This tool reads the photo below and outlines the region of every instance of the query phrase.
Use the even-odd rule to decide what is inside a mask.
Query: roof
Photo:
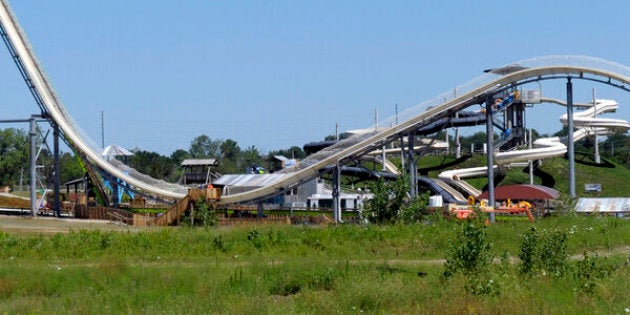
[[[181,166],[217,166],[219,162],[215,159],[186,159],[182,161]]]
[[[68,186],[78,184],[82,184],[86,179],[85,177],[81,177],[81,178],[74,179],[67,182],[62,185]]]
[[[114,144],[115,145],[110,145],[105,148],[101,154],[103,156],[129,156],[133,155],[133,153],[118,145]]]
[[[515,199],[520,200],[532,200],[555,199],[559,196],[559,192],[555,189],[549,187],[537,185],[506,185],[495,188],[494,193],[495,200]],[[479,195],[477,199],[488,199],[488,192],[486,191]]]
[[[577,202],[575,209],[576,212],[626,212],[630,211],[630,198],[580,198]]]

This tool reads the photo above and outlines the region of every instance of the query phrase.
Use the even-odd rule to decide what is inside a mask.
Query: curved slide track
[[[390,126],[373,132],[344,139],[335,145],[310,156],[293,167],[270,175],[275,175],[258,188],[222,197],[220,203],[227,204],[264,199],[308,180],[319,175],[323,168],[330,165],[342,164],[346,161],[363,155],[412,132],[422,126],[433,122],[473,105],[485,103],[486,97],[516,85],[547,79],[586,78],[608,84],[613,84],[622,88],[630,84],[630,68],[598,58],[571,56],[553,56],[519,61],[519,67],[513,67],[513,72],[488,72],[467,83],[449,91],[402,112],[397,116],[379,122],[379,126]],[[100,151],[89,145],[86,137],[81,134],[78,124],[74,123],[55,93],[8,4],[7,0],[0,0],[0,23],[2,27],[4,40],[14,48],[14,58],[23,65],[23,71],[32,84],[32,91],[40,95],[50,117],[61,129],[62,135],[75,151],[82,153],[98,168],[124,181],[145,193],[163,197],[179,199],[186,197],[186,187],[162,184],[141,176],[128,175],[101,157]]]
[[[574,126],[579,129],[574,132],[574,142],[581,140],[590,135],[608,135],[616,131],[625,131],[630,129],[630,123],[624,119],[602,118],[595,117],[596,115],[608,112],[615,112],[618,107],[618,103],[613,100],[603,100],[596,100],[596,106],[592,106],[583,111],[574,113]],[[524,150],[519,150],[503,152],[499,152],[495,154],[495,160],[497,164],[502,165],[515,162],[543,159],[562,156],[567,152],[567,148],[566,144],[569,140],[565,137],[538,138],[533,144],[536,148]],[[567,115],[565,114],[560,117],[560,121],[565,125],[567,124]],[[567,103],[560,102],[555,102],[564,105]]]
[[[574,143],[590,135],[608,135],[616,131],[625,131],[630,129],[630,122],[622,119],[604,118],[594,117],[597,115],[608,112],[615,112],[618,108],[618,103],[613,100],[600,99],[595,102],[596,105],[590,104],[580,104],[579,107],[588,107],[583,111],[574,113],[574,126],[579,129],[574,132]],[[538,138],[533,144],[536,148],[524,150],[518,150],[495,153],[495,160],[497,164],[501,165],[532,160],[546,159],[561,156],[567,153],[567,148],[566,144],[568,139],[565,137]],[[470,178],[483,176],[487,176],[487,167],[481,167],[450,170],[442,172],[438,175],[439,178],[450,184],[458,186],[465,190],[475,197],[481,194],[479,190],[467,189],[462,178]],[[548,102],[567,106],[566,103],[555,99],[544,99],[543,102]],[[560,120],[563,125],[567,125],[567,114],[560,116]]]

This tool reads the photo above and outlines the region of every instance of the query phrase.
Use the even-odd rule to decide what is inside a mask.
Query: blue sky
[[[105,143],[169,154],[178,149],[188,149],[191,140],[201,134],[220,139],[235,139],[242,148],[253,145],[263,152],[319,140],[335,132],[335,123],[342,130],[364,128],[372,124],[375,108],[382,118],[394,115],[396,103],[401,111],[476,77],[484,69],[536,56],[566,54],[595,56],[630,66],[630,37],[627,32],[627,14],[630,10],[630,1],[255,1],[166,1],[158,0],[66,1],[13,0],[11,4],[39,59],[69,112],[82,128],[99,144],[101,136],[101,110],[105,117]],[[0,50],[0,115],[2,119],[23,118],[38,110],[4,47]],[[528,112],[528,124],[545,134],[561,129],[557,118],[565,109],[548,107]],[[623,105],[613,117],[630,119],[630,98],[626,94],[604,87],[597,87],[599,97],[615,98]],[[591,85],[576,82],[576,101],[589,101]],[[564,97],[563,82],[545,90],[555,97]]]

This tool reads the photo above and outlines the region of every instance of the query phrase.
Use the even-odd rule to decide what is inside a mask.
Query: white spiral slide
[[[463,85],[456,87],[457,96],[453,95],[452,89],[405,111],[394,117],[379,122],[379,126],[393,126],[386,128],[380,128],[377,132],[348,138],[333,146],[310,156],[291,169],[279,174],[259,187],[232,195],[222,196],[220,203],[227,204],[255,200],[276,194],[318,175],[323,168],[363,155],[424,125],[470,106],[484,101],[486,96],[504,87],[527,79],[564,78],[571,76],[575,78],[586,76],[624,85],[630,85],[630,68],[600,59],[581,56],[551,56],[521,61],[515,71],[501,75],[487,73]],[[24,66],[24,71],[30,79],[36,92],[40,95],[51,118],[60,127],[64,138],[73,148],[86,156],[94,166],[126,182],[145,193],[168,198],[180,199],[186,195],[186,187],[160,186],[141,178],[128,175],[101,157],[98,150],[88,145],[88,140],[81,136],[78,125],[74,123],[55,93],[8,4],[8,0],[0,0],[0,23],[5,33],[5,39],[14,47],[16,56]]]
[[[574,126],[579,129],[575,131],[573,137],[574,142],[581,140],[590,135],[608,135],[616,131],[625,131],[630,129],[630,124],[627,120],[608,118],[600,118],[594,116],[608,112],[615,112],[619,105],[615,100],[597,99],[594,105],[583,111],[574,113]],[[537,139],[533,144],[536,148],[525,150],[520,150],[501,152],[495,153],[495,162],[500,165],[504,165],[509,163],[551,158],[554,157],[563,156],[567,151],[567,145],[568,139],[565,137],[552,137]],[[567,124],[567,115],[565,114],[560,117],[560,121],[565,125]],[[567,104],[559,103],[565,105]]]
[[[580,107],[588,107],[586,110],[574,113],[574,126],[579,129],[574,132],[574,142],[581,140],[590,135],[608,135],[616,131],[625,131],[630,129],[630,124],[627,120],[607,118],[598,118],[593,116],[608,112],[615,112],[619,106],[617,102],[613,100],[600,99],[596,101],[596,106],[589,104],[585,105],[581,103]],[[566,137],[551,137],[536,139],[533,144],[535,148],[532,149],[501,152],[495,153],[495,162],[500,165],[505,165],[511,163],[533,160],[545,159],[562,156],[567,152],[567,148],[566,144],[568,140]],[[483,167],[467,168],[450,170],[442,172],[438,175],[439,178],[453,184],[461,185],[462,179],[467,178],[481,177],[487,175],[487,167]],[[567,125],[567,115],[565,114],[560,117],[561,124]],[[553,103],[561,104],[566,106],[566,103],[558,100],[546,99]]]

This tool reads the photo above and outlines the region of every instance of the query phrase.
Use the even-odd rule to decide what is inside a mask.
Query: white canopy
[[[133,153],[124,148],[114,144],[115,145],[110,145],[105,148],[101,154],[103,156],[129,156],[133,155]]]

